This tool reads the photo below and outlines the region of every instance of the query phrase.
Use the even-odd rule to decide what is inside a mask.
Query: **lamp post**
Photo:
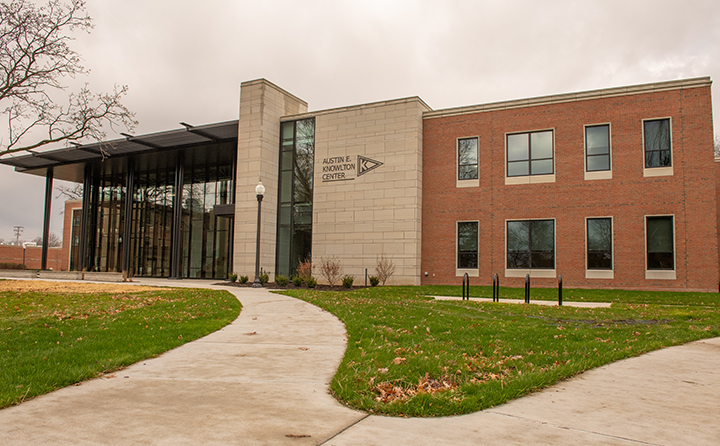
[[[255,272],[255,278],[252,287],[255,288],[262,287],[262,283],[260,281],[260,272],[259,268],[260,258],[260,235],[261,213],[261,204],[265,190],[265,188],[260,180],[255,189],[257,197],[258,204],[257,225],[256,253]]]

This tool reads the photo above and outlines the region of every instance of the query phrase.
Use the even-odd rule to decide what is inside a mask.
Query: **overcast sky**
[[[377,0],[346,1],[210,0],[88,0],[87,9],[96,26],[90,35],[79,34],[72,47],[80,53],[91,72],[85,79],[95,91],[108,91],[116,84],[127,84],[130,89],[124,103],[135,112],[140,124],[134,134],[181,128],[179,121],[197,125],[237,119],[240,82],[264,77],[309,103],[310,111],[417,95],[433,109],[702,76],[720,79],[720,2],[716,0],[529,1]],[[0,239],[13,239],[13,225],[25,226],[23,238],[29,240],[42,233],[44,178],[14,172],[8,166],[0,166]],[[52,232],[61,235],[61,199],[53,202]],[[719,110],[719,91],[714,93],[714,110]]]

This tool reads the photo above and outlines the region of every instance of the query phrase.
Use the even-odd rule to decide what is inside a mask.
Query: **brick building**
[[[398,267],[390,284],[457,284],[465,273],[486,285],[497,272],[503,285],[520,285],[528,273],[538,286],[553,286],[561,274],[567,287],[715,290],[718,284],[718,199],[720,164],[714,164],[710,78],[699,78],[432,111],[419,97],[414,97],[310,112],[307,103],[264,79],[242,83],[239,120],[139,136],[109,142],[110,151],[95,143],[4,160],[19,171],[85,183],[83,207],[74,220],[74,252],[68,254],[73,269],[126,272],[131,276],[223,278],[231,271],[252,276],[255,267],[258,200],[254,189],[260,178],[265,186],[261,215],[260,265],[271,274],[291,275],[300,260],[336,257],[346,273],[361,279],[367,270],[372,274],[378,256],[385,255]]]

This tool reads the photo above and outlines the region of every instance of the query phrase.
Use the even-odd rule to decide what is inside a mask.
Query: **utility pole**
[[[20,235],[23,231],[24,227],[22,226],[14,226],[14,228],[13,230],[16,236],[16,245],[19,245],[19,237]]]

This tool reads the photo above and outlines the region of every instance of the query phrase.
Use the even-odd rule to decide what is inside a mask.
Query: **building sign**
[[[322,182],[344,181],[353,180],[383,165],[383,163],[363,156],[358,155],[354,160],[351,156],[339,157],[331,157],[322,159]]]

